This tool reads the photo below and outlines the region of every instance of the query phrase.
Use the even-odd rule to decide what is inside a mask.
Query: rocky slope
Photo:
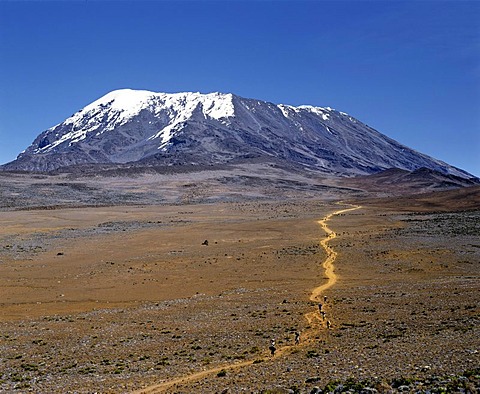
[[[216,94],[184,93],[169,94],[124,89],[112,92],[85,107],[61,123],[41,133],[28,148],[13,161],[2,166],[2,170],[49,171],[68,166],[76,166],[82,164],[116,164],[133,163],[138,166],[165,165],[207,165],[256,160],[280,162],[285,166],[344,176],[373,173],[390,168],[398,168],[411,171],[423,167],[447,174],[470,178],[468,173],[406,147],[380,133],[345,113],[328,108],[305,106],[296,107],[243,98],[232,94]]]
[[[390,169],[376,173],[371,175],[361,176],[346,179],[344,183],[350,187],[354,187],[376,193],[382,193],[386,195],[408,195],[420,193],[428,193],[443,190],[447,190],[477,186],[480,184],[480,179],[473,177],[468,179],[454,175],[441,173],[441,172],[425,168],[420,168],[413,171],[409,171],[398,169]]]

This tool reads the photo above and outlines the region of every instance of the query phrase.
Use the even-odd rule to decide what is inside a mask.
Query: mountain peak
[[[189,92],[179,93],[160,93],[144,90],[120,89],[110,92],[88,105],[67,119],[62,123],[47,130],[48,138],[44,138],[33,151],[36,154],[52,152],[59,146],[67,142],[70,146],[84,140],[90,135],[99,136],[105,132],[112,131],[129,122],[136,117],[143,111],[149,112],[158,118],[165,120],[165,126],[145,137],[151,141],[161,137],[161,142],[159,149],[163,148],[172,135],[172,131],[180,124],[191,118],[195,110],[200,107],[204,117],[218,120],[234,116],[233,94],[212,93],[206,94]],[[61,125],[68,126],[66,130],[62,127],[62,133],[58,132]]]
[[[157,93],[145,90],[135,90],[126,88],[112,91],[106,94],[86,107],[85,109],[91,106],[105,105],[109,103],[114,102],[119,107],[128,107],[139,101],[149,100],[147,99]]]
[[[213,107],[217,107],[216,112],[222,109],[226,110],[225,116],[232,116],[230,109],[231,105],[225,105],[225,103],[231,104],[232,100],[232,94],[225,94],[217,92],[204,94],[198,92],[168,93],[155,92],[146,90],[118,89],[110,92],[88,105],[78,113],[99,109],[97,107],[107,107],[112,110],[123,112],[122,119],[136,114],[141,110],[150,106],[164,106],[176,109],[180,106],[189,106],[185,103],[192,103],[194,106],[200,103],[208,106],[207,111],[212,112]],[[220,116],[224,114],[215,113]]]
[[[159,165],[188,164],[210,165],[242,160],[260,159],[277,163],[281,162],[290,167],[340,176],[369,174],[394,167],[410,171],[423,167],[468,178],[470,174],[404,146],[342,112],[326,107],[281,105],[217,92],[204,94],[198,92],[160,93],[144,90],[120,89],[108,93],[85,107],[61,123],[41,133],[34,141],[14,162],[4,165],[3,169],[38,171],[47,171],[78,164],[155,163]]]

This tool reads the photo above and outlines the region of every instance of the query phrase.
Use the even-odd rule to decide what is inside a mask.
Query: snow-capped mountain
[[[3,166],[3,170],[48,171],[79,164],[112,163],[135,163],[139,165],[215,164],[254,159],[271,160],[298,167],[339,175],[371,174],[389,168],[412,170],[424,167],[444,173],[468,178],[472,176],[466,172],[408,148],[387,137],[345,113],[328,108],[275,104],[253,99],[247,99],[231,94],[175,93],[171,94],[124,89],[111,92],[82,109],[61,123],[41,133],[29,147],[18,156],[16,160]]]

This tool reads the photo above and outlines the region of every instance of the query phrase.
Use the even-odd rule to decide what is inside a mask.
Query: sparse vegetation
[[[227,374],[226,370],[223,369],[217,373],[217,377],[225,377]]]
[[[339,285],[329,289],[326,311],[334,326],[327,332],[316,318],[308,322],[303,315],[317,311],[317,303],[308,301],[309,291],[326,279],[321,267],[325,252],[317,243],[323,235],[316,220],[338,207],[314,199],[261,200],[256,197],[253,201],[211,203],[204,205],[132,206],[21,211],[16,226],[24,226],[22,235],[0,232],[0,286],[13,301],[2,299],[0,329],[0,391],[67,392],[78,390],[130,392],[149,384],[205,370],[217,371],[199,380],[178,385],[178,392],[221,392],[227,388],[259,392],[312,392],[316,386],[322,390],[361,392],[366,389],[395,390],[403,385],[412,390],[445,388],[446,392],[471,392],[479,386],[479,365],[478,265],[480,250],[476,237],[479,211],[417,214],[365,210],[333,219],[331,225],[339,235],[331,244],[338,253]],[[277,355],[272,358],[268,349],[271,338],[276,339]],[[301,332],[300,345],[293,345],[295,331]],[[119,197],[115,190],[102,204]],[[249,367],[228,369],[243,362]],[[66,185],[58,198],[66,197]],[[61,217],[62,225],[52,224]],[[44,184],[40,192],[52,187]],[[85,195],[83,201],[95,202]],[[208,247],[201,242],[208,238]]]

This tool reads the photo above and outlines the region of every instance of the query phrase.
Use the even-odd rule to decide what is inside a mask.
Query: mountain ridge
[[[217,165],[239,160],[260,159],[281,161],[285,165],[337,176],[367,175],[391,168],[399,168],[410,171],[423,167],[449,174],[469,178],[474,176],[464,171],[411,149],[382,134],[347,114],[328,107],[294,106],[244,98],[231,93],[159,93],[143,90],[120,89],[106,94],[83,108],[62,122],[40,133],[30,146],[13,161],[2,166],[2,170],[51,171],[70,166],[90,164],[182,165]]]
[[[474,187],[480,185],[480,179],[475,177],[469,178],[465,178],[450,174],[444,174],[440,172],[423,167],[412,171],[410,171],[394,168],[382,171],[374,174],[355,177],[346,180],[345,185],[352,187],[357,187],[370,192],[375,193],[391,194],[396,196],[408,194],[412,194],[425,193],[463,188]]]

